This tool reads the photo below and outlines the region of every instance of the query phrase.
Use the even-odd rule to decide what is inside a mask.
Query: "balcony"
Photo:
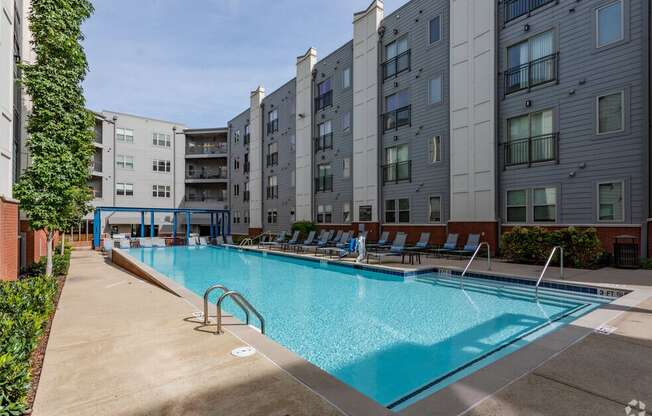
[[[276,153],[273,153],[266,155],[266,166],[269,167],[278,165],[278,152],[274,152]]]
[[[315,138],[315,152],[323,151],[327,149],[332,149],[333,147],[333,134],[332,132]]]
[[[266,126],[267,130],[267,134],[271,134],[277,131],[278,131],[279,128],[278,119],[277,119],[267,122]]]
[[[100,189],[91,189],[93,196],[94,199],[101,199],[102,197],[102,190]]]
[[[92,175],[93,175],[100,176],[96,174],[100,174],[103,172],[102,167],[102,162],[98,160],[95,160],[91,162],[90,170]]]
[[[243,140],[244,145],[249,145],[250,141],[250,134],[245,134]]]
[[[227,202],[227,197],[226,192],[220,192],[216,193],[190,193],[186,194],[184,200],[187,202]]]
[[[514,166],[530,166],[534,163],[558,161],[558,143],[559,133],[553,133],[551,134],[543,135],[527,138],[513,140],[503,143],[504,149],[505,167]]]
[[[187,170],[185,177],[186,183],[206,183],[219,182],[228,179],[228,168],[225,166],[216,167],[206,168]]]
[[[410,125],[411,121],[411,106],[409,105],[386,113],[382,115],[383,119],[383,128],[385,132],[391,130],[395,130],[402,126]]]
[[[315,111],[319,111],[324,109],[327,107],[332,106],[333,102],[333,97],[332,90],[330,90],[321,95],[316,98],[315,99]]]
[[[327,175],[323,176],[320,176],[316,178],[315,179],[315,192],[332,192],[333,190],[333,175]]]
[[[411,182],[411,161],[404,161],[400,162],[388,164],[382,166],[383,172],[383,184],[392,183],[397,183],[407,181]]]
[[[387,61],[382,64],[383,72],[383,80],[394,77],[403,72],[410,70],[411,66],[411,52],[412,51],[408,50]]]
[[[249,201],[250,199],[250,191],[247,190],[243,192],[243,201]]]
[[[505,72],[505,94],[509,94],[523,90],[528,90],[533,87],[553,81],[557,79],[558,67],[558,52],[535,60],[517,67],[511,68]]]
[[[533,11],[547,4],[554,2],[559,0],[505,0],[504,5],[504,24],[519,17],[525,15],[529,15]]]
[[[243,172],[245,173],[249,173],[250,171],[250,163],[249,161],[245,161],[243,164]]]
[[[269,199],[278,199],[278,185],[274,186],[267,186],[266,189],[266,198]]]
[[[197,158],[220,157],[225,157],[228,153],[228,147],[226,143],[216,145],[206,145],[186,146],[186,158]]]

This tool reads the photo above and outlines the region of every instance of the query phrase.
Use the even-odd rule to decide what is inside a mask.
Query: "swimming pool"
[[[608,300],[582,293],[572,294],[542,289],[537,303],[531,287],[481,279],[466,279],[463,291],[457,277],[442,272],[405,276],[275,255],[217,247],[190,247],[180,246],[157,249],[128,249],[128,254],[201,296],[208,287],[218,283],[242,293],[265,317],[267,336],[388,408],[397,410],[463,377],[592,310]],[[244,314],[227,299],[224,309],[243,320]]]

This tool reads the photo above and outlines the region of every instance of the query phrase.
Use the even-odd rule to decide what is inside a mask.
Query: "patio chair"
[[[314,249],[314,250],[316,254],[317,249],[326,246],[331,237],[334,232],[334,230],[332,230],[321,234],[323,235],[322,236],[316,243],[304,245],[300,246],[300,250],[306,250]]]
[[[217,245],[223,245],[224,243],[224,238],[221,236],[217,236],[216,238],[215,236],[215,241]]]
[[[429,239],[430,241],[430,233],[426,232],[424,232],[420,234],[420,236],[419,241],[413,246],[406,247],[406,250],[410,250],[421,251],[426,250],[430,248]]]
[[[371,248],[387,246],[389,243],[389,233],[388,231],[384,231],[377,242],[373,244],[367,244],[366,246],[368,249]]]
[[[152,238],[152,243],[153,247],[162,248],[166,247],[166,244],[164,239],[160,238],[154,238],[153,240]]]
[[[316,249],[316,254],[319,253],[324,254],[329,253],[333,250],[337,250],[345,247],[350,239],[350,232],[344,232],[341,237],[340,242],[333,244],[328,242],[326,247],[320,247]]]
[[[286,235],[286,231],[282,231],[277,234],[277,236],[274,240],[265,242],[259,242],[258,246],[267,246],[265,247],[277,246],[285,242]]]
[[[281,250],[285,251],[288,247],[295,245],[299,243],[300,231],[296,230],[295,230],[290,240],[281,244],[280,246]]]
[[[127,249],[131,248],[131,244],[129,239],[124,238],[119,240],[119,248],[122,249]]]
[[[468,234],[467,242],[464,247],[460,250],[453,250],[447,253],[447,254],[451,255],[455,255],[462,256],[472,255],[478,247],[480,243],[480,234]]]
[[[306,239],[302,242],[298,242],[295,244],[286,244],[283,248],[284,250],[292,248],[300,249],[300,247],[304,245],[308,246],[313,244],[315,238],[316,232],[314,231],[310,231]]]
[[[455,233],[456,234],[448,234],[447,239],[444,245],[440,248],[429,250],[434,254],[446,254],[454,250],[456,250],[459,235]]]
[[[104,238],[103,243],[103,251],[107,252],[111,252],[111,249],[112,251],[114,245],[114,241],[110,238]]]
[[[227,235],[226,238],[226,244],[229,245],[235,245],[235,243],[234,243],[232,235]]]
[[[141,237],[140,239],[139,237],[139,244],[141,248],[151,248],[152,246],[152,240],[149,238],[145,238]]]
[[[197,242],[196,237],[189,237],[187,243],[188,246],[196,246],[197,244]]]
[[[199,245],[202,246],[206,246],[208,245],[208,241],[207,237],[199,237]]]
[[[382,263],[382,259],[396,256],[400,256],[402,259],[405,255],[405,242],[407,235],[403,233],[398,233],[392,244],[392,245],[388,251],[376,252],[367,252],[367,262],[369,262],[369,258],[377,258],[379,263]]]
[[[342,230],[338,230],[335,236],[329,243],[334,245],[335,244],[339,243],[343,235],[343,231]]]

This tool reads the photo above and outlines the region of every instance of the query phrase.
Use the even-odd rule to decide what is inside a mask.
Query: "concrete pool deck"
[[[219,415],[242,414],[259,415],[341,415],[339,410],[260,353],[244,359],[231,357],[230,350],[245,343],[230,333],[218,337],[202,330],[193,317],[196,307],[186,300],[159,289],[106,262],[100,254],[83,251],[74,253],[72,265],[53,325],[33,415],[119,415],[174,414]],[[652,272],[609,269],[594,271],[577,271],[568,269],[566,279],[623,287],[628,286],[641,288],[636,307],[627,311],[623,308],[608,324],[617,328],[611,336],[593,334],[591,330],[570,326],[567,332],[583,330],[587,335],[535,368],[528,365],[527,358],[547,353],[544,347],[525,349],[513,354],[515,359],[525,361],[519,377],[487,367],[471,379],[463,379],[445,390],[445,394],[423,400],[400,413],[407,414],[459,414],[454,408],[474,406],[466,413],[474,415],[564,414],[585,415],[607,415],[624,414],[624,407],[633,399],[652,404],[652,276]],[[494,263],[493,271],[532,276],[538,274],[535,267]],[[505,378],[504,387],[494,394],[482,383],[483,378]],[[559,341],[564,335],[545,337],[549,345]],[[377,412],[349,414],[378,414],[387,412],[376,407]],[[484,263],[478,262],[476,271],[483,271]],[[440,259],[431,259],[440,266],[444,265]]]

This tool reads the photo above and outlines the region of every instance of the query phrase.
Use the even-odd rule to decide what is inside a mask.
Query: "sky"
[[[295,76],[296,57],[304,54],[310,46],[316,48],[318,60],[352,39],[352,14],[369,6],[371,0],[93,0],[96,13],[82,26],[85,37],[83,44],[89,61],[89,71],[84,86],[88,108],[98,111],[109,110],[172,121],[194,128],[223,126],[249,106],[249,92],[262,84],[269,94]],[[407,0],[385,0],[386,15]]]

